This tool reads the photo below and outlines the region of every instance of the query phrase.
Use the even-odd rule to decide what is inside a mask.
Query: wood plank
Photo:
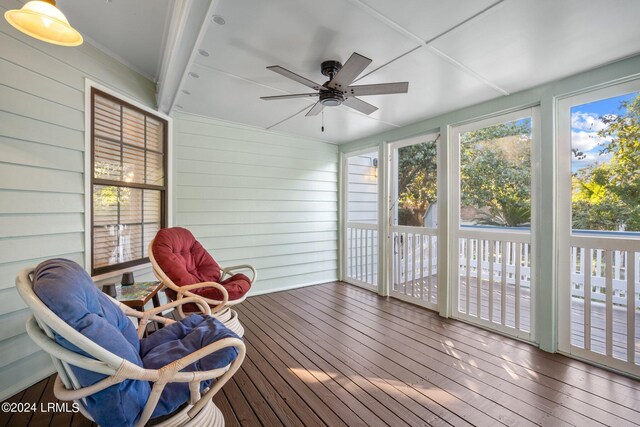
[[[380,419],[342,386],[339,382],[334,381],[330,374],[332,367],[319,358],[313,356],[312,352],[303,353],[289,343],[252,313],[243,311],[243,322],[250,330],[255,332],[261,341],[267,346],[278,353],[280,359],[289,366],[301,366],[295,370],[295,374],[308,384],[311,384],[316,395],[329,405],[333,411],[344,421],[350,425],[355,424],[375,425],[383,423]],[[394,425],[404,424],[395,416]]]
[[[517,408],[511,409],[514,404],[520,403],[490,383],[480,384],[468,380],[466,370],[472,366],[457,369],[440,362],[446,355],[433,353],[433,357],[427,358],[430,354],[429,349],[414,339],[406,339],[398,334],[380,332],[384,324],[374,325],[360,323],[350,307],[340,308],[337,301],[323,303],[323,298],[315,293],[314,288],[310,287],[290,292],[290,295],[309,300],[317,310],[309,309],[312,314],[324,320],[332,317],[339,319],[340,327],[354,339],[359,341],[402,366],[410,367],[415,380],[421,380],[433,387],[444,391],[451,396],[447,399],[436,398],[439,403],[452,412],[467,411],[468,415],[480,419],[485,416],[488,423],[503,422],[511,425],[520,424],[525,425],[531,423],[524,416],[535,416],[538,411],[523,402]],[[500,408],[501,402],[505,403],[506,408]],[[557,425],[563,424],[556,420]],[[465,407],[465,403],[471,407]]]
[[[310,421],[313,423],[325,423],[331,426],[346,426],[347,424],[342,421],[336,413],[320,398],[314,392],[313,385],[306,382],[293,373],[292,369],[279,359],[277,354],[265,345],[255,336],[251,330],[247,329],[244,337],[247,348],[247,353],[251,352],[252,359],[260,361],[262,363],[269,364],[269,368],[277,372],[278,380],[282,386],[291,390],[295,395],[294,399],[302,400],[312,409],[313,413],[308,421],[303,420],[307,425]],[[296,404],[295,400],[286,399],[288,404]]]
[[[463,402],[458,402],[463,408],[454,413],[440,406],[446,400],[457,401],[457,399],[446,392],[439,390],[423,378],[418,379],[411,371],[400,364],[390,363],[388,357],[383,357],[368,347],[353,339],[345,332],[345,328],[337,329],[326,327],[326,323],[320,317],[320,313],[312,309],[308,303],[300,307],[296,304],[297,298],[289,299],[290,292],[278,294],[282,302],[291,311],[302,317],[311,315],[322,331],[337,343],[346,344],[350,351],[358,354],[362,363],[371,371],[377,373],[377,377],[386,378],[392,377],[392,382],[396,381],[406,386],[401,387],[403,392],[449,423],[456,425],[465,425],[464,419],[469,418],[469,414],[462,409],[472,409]],[[484,418],[481,414],[478,418]]]
[[[387,303],[395,307],[393,311],[379,305],[375,308],[375,312],[385,312],[407,320],[411,323],[411,328],[424,328],[438,331],[448,340],[458,349],[469,352],[476,357],[490,362],[498,355],[500,360],[492,362],[504,369],[504,364],[509,363],[510,372],[521,378],[529,379],[556,390],[576,397],[589,406],[594,407],[632,419],[640,393],[627,387],[619,388],[612,380],[622,381],[627,386],[639,386],[638,382],[565,357],[540,351],[531,346],[515,340],[506,340],[501,336],[460,322],[442,319],[430,312],[399,301],[392,300]],[[340,286],[337,292],[352,301],[357,298],[362,300],[364,304],[370,305],[372,298],[378,298],[365,291],[346,286]],[[615,388],[624,402],[623,404],[617,399],[610,400],[609,391],[603,392],[603,388]],[[609,375],[610,379],[599,378],[601,373]],[[592,381],[600,385],[582,385],[583,383],[592,384]]]
[[[0,412],[0,427],[4,427],[11,426],[10,421],[13,415],[13,412],[5,412],[4,410]],[[14,403],[21,402],[23,396],[26,392],[26,389],[25,389],[8,398],[5,402]]]
[[[364,404],[374,409],[382,419],[392,421],[385,413],[390,412],[392,417],[399,417],[411,425],[418,425],[428,422],[434,426],[444,422],[423,406],[412,400],[378,373],[368,370],[362,358],[356,353],[332,340],[329,336],[325,336],[322,330],[317,328],[306,319],[296,315],[290,310],[280,305],[277,299],[273,300],[266,296],[260,299],[255,298],[247,300],[247,309],[241,311],[243,318],[253,313],[276,327],[279,334],[299,348],[306,346],[324,360],[332,365],[335,370],[324,370],[328,373],[333,372],[336,379],[341,385],[352,392]],[[361,394],[349,382],[365,392]],[[305,349],[304,353],[309,354]]]
[[[242,391],[248,402],[251,402],[252,408],[262,424],[266,427],[275,427],[282,424],[267,402],[263,397],[251,379],[243,369],[239,369],[234,376],[234,379],[238,386]]]
[[[446,344],[450,336],[433,333],[430,328],[411,327],[399,317],[369,314],[364,308],[364,304],[354,303],[352,298],[340,300],[332,295],[325,295],[328,304],[334,306],[341,305],[361,318],[363,322],[376,328],[377,324],[384,325],[392,335],[412,337],[414,341],[424,345],[412,346],[425,356],[444,363],[467,374],[471,378],[464,381],[482,384],[482,389],[488,391],[495,387],[508,394],[499,400],[509,408],[518,408],[519,412],[528,415],[535,423],[544,417],[546,422],[561,425],[562,421],[554,420],[555,416],[561,418],[564,422],[574,424],[588,422],[592,419],[576,413],[566,411],[564,407],[574,407],[582,411],[595,412],[589,416],[595,419],[601,416],[604,421],[611,422],[603,411],[593,410],[582,402],[573,402],[570,396],[566,396],[562,406],[554,401],[558,393],[516,372],[517,368],[502,360],[495,360],[491,363],[477,355],[482,350],[456,343]],[[516,375],[518,382],[526,384],[525,388],[510,383]],[[500,350],[492,347],[493,353]],[[439,369],[442,373],[446,366]],[[314,287],[308,290],[315,291]]]
[[[241,390],[236,383],[233,378],[224,385],[224,393],[235,414],[237,419],[240,424],[253,425],[260,425],[260,422],[253,410],[251,403],[249,403],[243,395]]]
[[[223,415],[225,422],[225,426],[234,427],[238,427],[241,425],[236,417],[234,412],[224,392],[224,386],[223,389],[216,393],[212,399],[214,403],[220,410]]]
[[[23,395],[21,401],[23,403],[33,404],[38,405],[38,403],[42,397],[45,389],[48,382],[49,378],[45,378],[27,389]],[[14,413],[10,421],[10,426],[28,426],[36,411],[24,411]]]

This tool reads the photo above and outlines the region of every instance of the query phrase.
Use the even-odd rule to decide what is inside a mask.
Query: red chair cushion
[[[184,286],[208,281],[219,282],[221,275],[221,269],[219,265],[196,239],[189,230],[179,227],[160,229],[153,242],[152,249],[156,262],[168,277],[178,286]],[[230,301],[239,299],[249,291],[251,284],[250,278],[242,274],[236,274],[220,283],[227,289]],[[192,290],[193,293],[210,299],[221,300],[223,296],[218,289],[208,287]],[[174,300],[176,296],[174,291],[167,289],[167,295]]]

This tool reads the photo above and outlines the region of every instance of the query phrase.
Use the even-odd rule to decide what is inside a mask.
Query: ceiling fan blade
[[[270,96],[262,97],[259,99],[268,100],[274,100],[285,99],[298,98],[315,97],[319,96],[319,92],[315,92],[315,93],[293,94],[286,95]]]
[[[319,102],[317,102],[307,113],[305,116],[314,116],[319,114],[323,109],[323,104],[322,104]]]
[[[349,97],[344,100],[342,104],[347,106],[367,115],[371,114],[378,109],[378,108],[370,104],[355,97]]]
[[[343,90],[352,83],[355,79],[372,61],[372,60],[354,52],[340,70],[328,84],[329,87],[338,90]]]
[[[297,74],[282,67],[278,66],[268,66],[266,68],[279,74],[316,90],[327,90],[323,86],[308,79]]]
[[[347,87],[345,94],[348,96],[355,96],[378,95],[389,94],[404,93],[408,93],[408,82],[397,82],[393,83],[352,86]]]

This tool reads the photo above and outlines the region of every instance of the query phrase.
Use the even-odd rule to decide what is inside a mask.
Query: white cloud
[[[607,127],[605,123],[600,119],[599,115],[593,113],[577,111],[571,115],[571,124],[573,130],[577,130],[593,132],[597,132]]]
[[[572,131],[571,139],[571,143],[572,149],[576,149],[585,153],[595,149],[599,147],[603,146],[611,140],[608,138],[603,138],[598,136],[597,132],[577,131]]]
[[[581,169],[595,163],[604,163],[612,159],[612,153],[609,153],[601,155],[597,152],[595,153],[586,153],[584,158],[580,159],[573,157],[572,160],[572,169],[574,172],[579,169]]]

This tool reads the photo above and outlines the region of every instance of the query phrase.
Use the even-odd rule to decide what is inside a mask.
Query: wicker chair
[[[254,267],[246,264],[223,268],[219,266],[211,256],[194,237],[189,230],[179,227],[160,229],[155,239],[150,242],[148,249],[148,254],[155,275],[164,285],[169,298],[177,301],[189,297],[201,297],[211,306],[212,315],[218,319],[239,336],[243,336],[244,330],[238,319],[237,313],[231,307],[245,300],[249,289],[257,279],[257,273]],[[178,318],[184,318],[189,312],[193,312],[197,309],[193,304],[181,305],[176,308]],[[237,273],[239,271],[250,271],[253,278]]]
[[[148,396],[141,396],[140,412],[133,415],[130,425],[143,426],[149,421],[161,399],[164,390],[168,392],[170,387],[181,387],[186,397],[184,402],[172,402],[181,405],[175,412],[162,417],[154,417],[157,426],[224,426],[224,418],[211,399],[239,368],[245,357],[245,346],[241,339],[230,337],[213,342],[192,353],[171,362],[158,369],[146,369],[108,350],[87,337],[86,332],[81,333],[52,311],[34,291],[34,268],[28,268],[21,271],[16,280],[17,290],[32,312],[26,326],[29,336],[45,351],[50,354],[58,374],[54,387],[54,394],[61,400],[77,402],[81,413],[90,420],[95,420],[87,403],[90,399],[96,400],[96,393],[110,392],[114,386],[121,390],[129,390],[128,386],[132,384],[148,387]],[[168,325],[153,336],[172,327],[176,321],[157,315],[163,311],[189,303],[198,305],[203,313],[210,314],[209,306],[198,297],[189,297],[143,312],[133,310],[98,291],[98,295],[106,297],[127,316],[138,318],[137,338],[141,338],[148,321],[154,321]],[[182,371],[187,367],[202,363],[204,358],[218,351],[228,351],[234,347],[238,354],[233,361],[225,366],[203,371]],[[82,387],[78,373],[96,375],[99,381]],[[112,399],[111,404],[124,406],[130,398],[125,395],[122,400]],[[122,316],[127,327],[134,327],[128,318]],[[99,296],[103,306],[107,300]],[[176,383],[188,384],[188,389],[184,386]],[[130,333],[135,337],[135,328]],[[223,330],[228,330],[218,323]],[[211,381],[216,381],[206,388]]]

